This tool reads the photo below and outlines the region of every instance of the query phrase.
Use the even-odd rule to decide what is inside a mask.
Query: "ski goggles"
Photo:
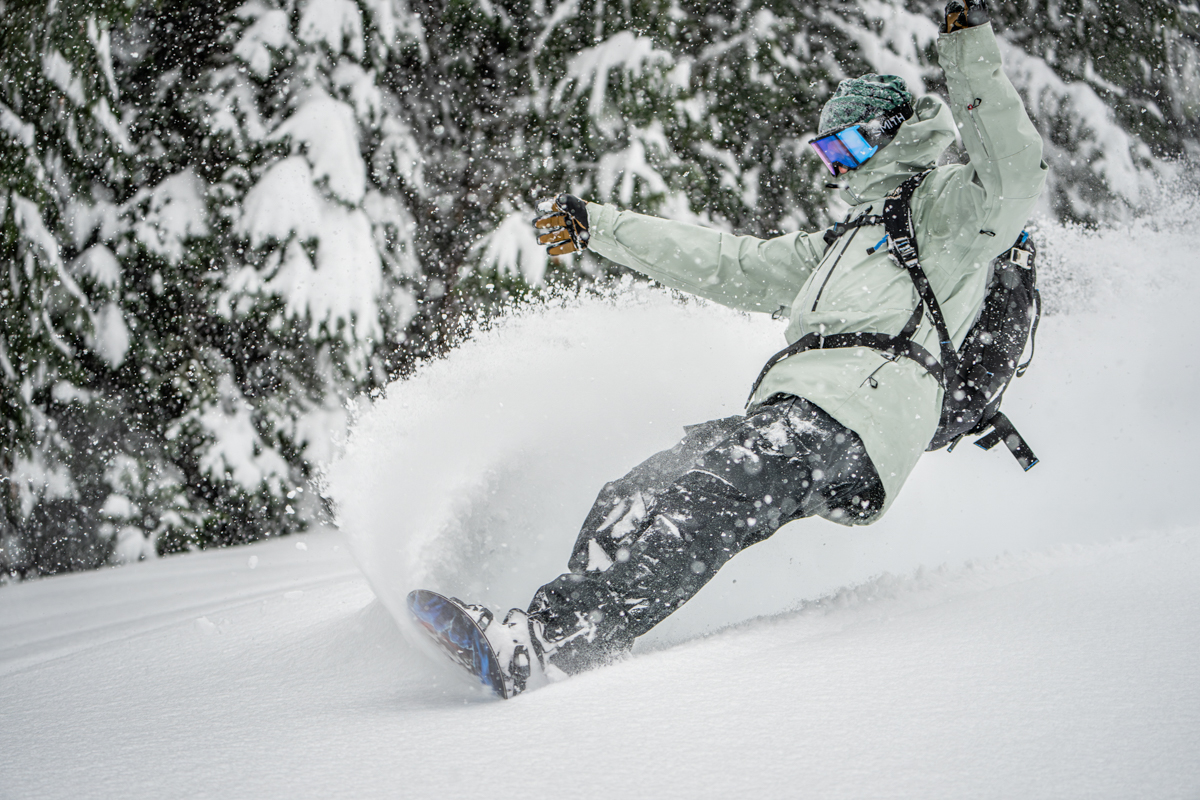
[[[824,164],[835,177],[840,175],[844,172],[858,168],[878,151],[879,147],[870,143],[864,134],[862,125],[856,124],[809,141],[810,145],[816,152]]]
[[[905,102],[882,117],[867,122],[851,125],[816,138],[809,143],[817,153],[825,165],[835,177],[845,172],[859,167],[878,152],[879,148],[891,140],[896,134],[901,125],[914,114],[910,104]]]

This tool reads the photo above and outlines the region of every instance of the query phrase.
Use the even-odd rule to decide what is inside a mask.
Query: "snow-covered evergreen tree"
[[[90,503],[71,463],[91,456],[73,440],[67,410],[97,399],[87,387],[96,373],[122,363],[130,342],[113,289],[119,269],[112,251],[75,246],[71,236],[83,198],[106,194],[103,187],[117,181],[131,153],[131,143],[116,113],[118,90],[112,64],[110,28],[124,23],[130,9],[118,2],[44,4],[3,2],[0,9],[5,22],[0,35],[0,243],[4,279],[0,294],[0,398],[3,410],[0,473],[5,485],[0,505],[0,573],[30,567],[49,570],[95,566],[109,558],[113,542],[95,533],[101,522],[96,504]],[[99,227],[114,226],[116,221],[95,207]]]
[[[1013,45],[1005,54],[1018,87],[1022,89],[1047,144],[1047,159],[1053,168],[1052,201],[1059,216],[1095,222],[1142,207],[1156,197],[1164,181],[1172,187],[1182,172],[1174,162],[1197,157],[1200,139],[1200,8],[1157,0],[1136,3],[1125,0],[1026,0],[1001,6],[1007,39]]]

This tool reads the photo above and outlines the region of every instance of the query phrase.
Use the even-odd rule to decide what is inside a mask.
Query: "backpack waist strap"
[[[868,333],[864,332],[832,334],[825,336],[815,332],[806,335],[777,353],[768,360],[753,384],[747,404],[751,401],[768,372],[783,359],[809,350],[854,347],[868,347],[879,351],[891,360],[903,357],[913,360],[941,383],[943,379],[943,367],[930,352],[903,333],[899,337],[881,333]]]

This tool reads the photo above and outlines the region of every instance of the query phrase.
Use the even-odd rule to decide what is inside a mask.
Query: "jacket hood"
[[[955,127],[950,109],[942,99],[932,95],[925,95],[915,102],[913,116],[902,124],[893,140],[884,146],[862,166],[844,176],[840,183],[842,199],[852,205],[881,199],[911,176],[933,167],[942,153],[955,139]]]

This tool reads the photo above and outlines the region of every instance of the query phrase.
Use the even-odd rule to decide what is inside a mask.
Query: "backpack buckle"
[[[1028,270],[1032,266],[1033,253],[1015,246],[1010,251],[1008,260],[1017,266]]]

